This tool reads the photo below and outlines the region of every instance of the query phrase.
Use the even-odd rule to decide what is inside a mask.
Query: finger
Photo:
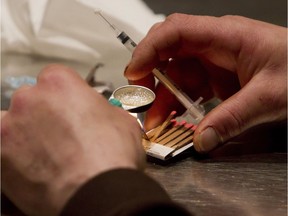
[[[211,85],[209,77],[207,76],[207,72],[205,67],[198,60],[194,58],[184,58],[182,59],[178,59],[170,61],[169,67],[167,70],[167,74],[172,82],[173,82],[194,101],[198,99],[200,96],[207,100],[213,97],[213,92],[210,86]]]
[[[167,74],[170,78],[175,83],[195,102],[200,96],[206,101],[216,96],[222,99],[226,99],[233,94],[239,89],[239,84],[237,78],[234,73],[210,66],[208,72],[206,69],[201,63],[195,59],[179,59],[170,61],[167,70]],[[149,111],[145,114],[145,129],[149,130],[155,127],[165,120],[168,114],[173,110],[178,111],[178,115],[181,115],[184,109],[179,103],[177,99],[164,87],[160,85],[157,89],[155,102]],[[207,73],[209,74],[211,70],[211,75],[207,78]],[[217,77],[215,73],[220,74]],[[226,77],[224,81],[223,77]],[[134,83],[139,81],[136,81],[131,83]]]
[[[159,25],[160,27],[163,22],[158,22],[153,25],[152,26],[148,32],[148,34],[158,29]]]
[[[233,55],[237,55],[241,45],[241,38],[243,34],[238,31],[231,31],[231,28],[235,28],[235,23],[231,20],[212,17],[202,17],[179,14],[169,15],[163,23],[161,23],[142,40],[134,51],[133,56],[125,74],[129,80],[140,79],[148,74],[153,68],[157,66],[158,62],[181,56],[199,56],[207,58],[211,61],[216,62],[221,66],[231,70],[235,68],[235,60]],[[224,40],[226,44],[222,44]]]
[[[243,89],[225,101],[205,116],[205,117],[200,123],[194,135],[194,145],[196,150],[200,152],[208,152],[212,150],[233,138],[252,128],[257,125],[272,122],[282,121],[287,118],[286,104],[287,100],[279,100],[276,98],[282,98],[286,99],[288,93],[280,87],[278,88],[273,85],[263,85],[263,79],[267,79],[267,77],[254,76],[253,82],[249,82]],[[278,83],[284,82],[279,80],[278,80]],[[274,81],[270,83],[276,82]]]
[[[241,89],[237,74],[234,73],[225,69],[210,64],[206,64],[205,67],[207,69],[208,73],[207,79],[209,79],[210,86],[213,91],[215,97],[216,97],[222,100],[225,100],[235,93]]]
[[[153,92],[155,89],[155,79],[153,75],[151,74],[139,80],[128,80],[129,84],[132,85],[137,85],[144,86],[152,90]]]
[[[45,94],[54,95],[59,98],[64,96],[62,95],[83,95],[83,97],[88,97],[88,93],[92,95],[93,99],[98,100],[103,100],[104,98],[103,96],[92,89],[90,87],[81,77],[78,73],[71,68],[64,65],[55,64],[51,64],[44,68],[39,74],[37,80],[38,80],[37,85],[38,88],[44,90]]]
[[[128,80],[129,84],[137,85],[141,85],[146,87],[152,90],[156,89],[155,88],[155,77],[151,73],[146,76],[138,80]],[[171,63],[170,61],[163,61],[158,63],[157,69],[164,71],[166,71],[168,66],[172,64]]]
[[[210,87],[209,81],[206,77],[206,72],[202,65],[195,59],[184,59],[180,60],[174,60],[169,63],[167,70],[167,75],[170,79],[173,82],[185,92],[191,99],[195,101],[201,96],[207,100],[213,97],[213,93]],[[173,110],[178,111],[177,115],[181,115],[185,110],[185,109],[171,92],[165,87],[162,85],[158,85],[156,93],[156,99],[153,105],[146,115],[145,127],[150,129],[156,126],[165,120],[168,114]]]

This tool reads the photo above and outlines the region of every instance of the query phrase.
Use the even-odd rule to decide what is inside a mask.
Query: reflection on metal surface
[[[139,112],[144,112],[148,110],[154,101],[156,96],[155,95],[153,91],[143,86],[133,85],[128,85],[118,88],[113,92],[112,97],[115,98],[121,102],[124,109],[130,112],[141,113]]]
[[[273,215],[282,216],[287,216],[287,153],[275,153],[228,157],[213,159],[196,160],[193,156],[195,152],[190,152],[187,157],[165,166],[156,165],[155,163],[148,163],[147,173],[159,182],[169,193],[172,199],[187,207],[196,216],[205,216],[209,215],[218,216],[269,216]]]

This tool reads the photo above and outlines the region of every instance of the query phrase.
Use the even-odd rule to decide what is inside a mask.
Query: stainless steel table
[[[267,215],[283,216],[287,216],[287,157],[286,153],[269,153],[239,156],[222,157],[214,159],[195,159],[193,151],[187,152],[186,158],[180,159],[176,162],[172,162],[166,165],[162,165],[152,162],[148,163],[147,173],[159,182],[168,192],[171,196],[171,198],[187,207],[193,213],[197,216],[206,216],[210,215],[221,216],[263,216]]]

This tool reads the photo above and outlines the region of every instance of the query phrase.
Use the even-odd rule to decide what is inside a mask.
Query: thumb
[[[273,91],[268,87],[263,88],[263,86],[252,84],[248,84],[238,92],[223,102],[210,112],[204,118],[199,124],[197,130],[195,131],[193,144],[194,143],[195,150],[202,153],[207,153],[231,139],[241,134],[254,126],[264,123],[275,121],[281,121],[287,117],[285,94],[280,88]]]

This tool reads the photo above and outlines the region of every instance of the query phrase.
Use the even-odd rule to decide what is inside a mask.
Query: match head
[[[177,112],[175,111],[173,111],[169,114],[172,116],[176,115]]]
[[[178,125],[178,122],[174,119],[173,119],[169,121],[171,122],[169,123],[173,124],[173,128],[174,127]]]
[[[187,123],[183,126],[188,129],[193,127],[194,125],[190,123]]]
[[[182,126],[186,124],[187,122],[184,120],[180,122],[179,125]]]

